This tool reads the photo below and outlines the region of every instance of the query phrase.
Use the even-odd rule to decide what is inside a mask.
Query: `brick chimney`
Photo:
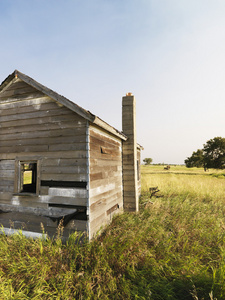
[[[122,157],[123,165],[123,182],[124,204],[124,211],[138,211],[139,209],[138,189],[137,174],[137,152],[136,129],[136,102],[135,98],[131,93],[127,93],[122,100],[122,127],[123,133],[129,138],[123,142],[123,159]]]

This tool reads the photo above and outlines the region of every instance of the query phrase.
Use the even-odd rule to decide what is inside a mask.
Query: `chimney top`
[[[125,96],[130,96],[134,95],[130,92],[129,92],[125,94],[127,95]]]

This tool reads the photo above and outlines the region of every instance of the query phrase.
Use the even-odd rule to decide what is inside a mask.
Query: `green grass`
[[[0,299],[123,299],[184,300],[225,299],[225,178],[222,171],[211,170],[205,173],[202,169],[188,169],[182,166],[172,167],[169,171],[163,170],[163,166],[142,166],[142,194],[139,213],[125,213],[114,218],[112,224],[106,228],[102,235],[90,243],[80,243],[78,234],[71,235],[67,243],[63,245],[59,237],[53,240],[31,240],[19,235],[8,237],[0,235]],[[156,187],[160,190],[155,196],[151,197],[149,187]]]

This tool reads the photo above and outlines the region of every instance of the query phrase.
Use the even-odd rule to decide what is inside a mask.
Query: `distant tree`
[[[153,159],[151,158],[146,158],[144,160],[143,158],[143,162],[146,164],[144,165],[150,165],[152,163]]]
[[[203,146],[203,150],[199,149],[184,161],[187,168],[195,167],[204,167],[205,170],[210,168],[221,169],[225,169],[225,138],[220,137],[216,137],[207,141]]]
[[[211,139],[204,144],[203,151],[205,166],[207,168],[224,169],[225,167],[225,138],[219,137],[214,137],[216,138]]]
[[[194,151],[191,156],[187,158],[184,162],[185,162],[186,167],[190,168],[195,167],[203,167],[204,165],[204,159],[203,150],[199,149],[196,152]]]

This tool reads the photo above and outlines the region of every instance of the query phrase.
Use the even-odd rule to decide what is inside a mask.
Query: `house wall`
[[[141,194],[141,149],[139,148],[137,148],[137,174],[138,172],[137,178],[138,184],[137,182],[138,188],[138,196],[142,195]]]
[[[87,162],[87,150],[88,146],[86,138],[87,124],[86,120],[62,105],[28,85],[19,79],[16,79],[5,91],[0,93],[0,211],[0,224],[9,228],[13,221],[15,229],[23,226],[24,230],[32,230],[36,232],[40,232],[40,222],[42,222],[49,235],[54,234],[57,226],[57,221],[55,221],[59,216],[68,215],[76,211],[81,213],[79,213],[81,220],[72,220],[65,226],[64,233],[66,235],[72,230],[76,229],[85,231],[87,227],[87,221],[83,220],[87,204],[87,199],[88,195],[86,186],[88,181]],[[40,186],[39,195],[18,195],[16,190],[18,178],[17,169],[17,164],[20,159],[28,160],[37,159],[40,164],[39,176]],[[79,211],[70,205],[75,206],[80,206]]]
[[[89,207],[89,235],[91,239],[96,234],[99,229],[110,221],[115,213],[120,213],[123,209],[123,199],[122,176],[122,148],[121,139],[115,137],[92,125],[90,125],[89,132],[89,140],[90,144],[89,148],[90,166],[90,175],[89,196],[90,200]]]

